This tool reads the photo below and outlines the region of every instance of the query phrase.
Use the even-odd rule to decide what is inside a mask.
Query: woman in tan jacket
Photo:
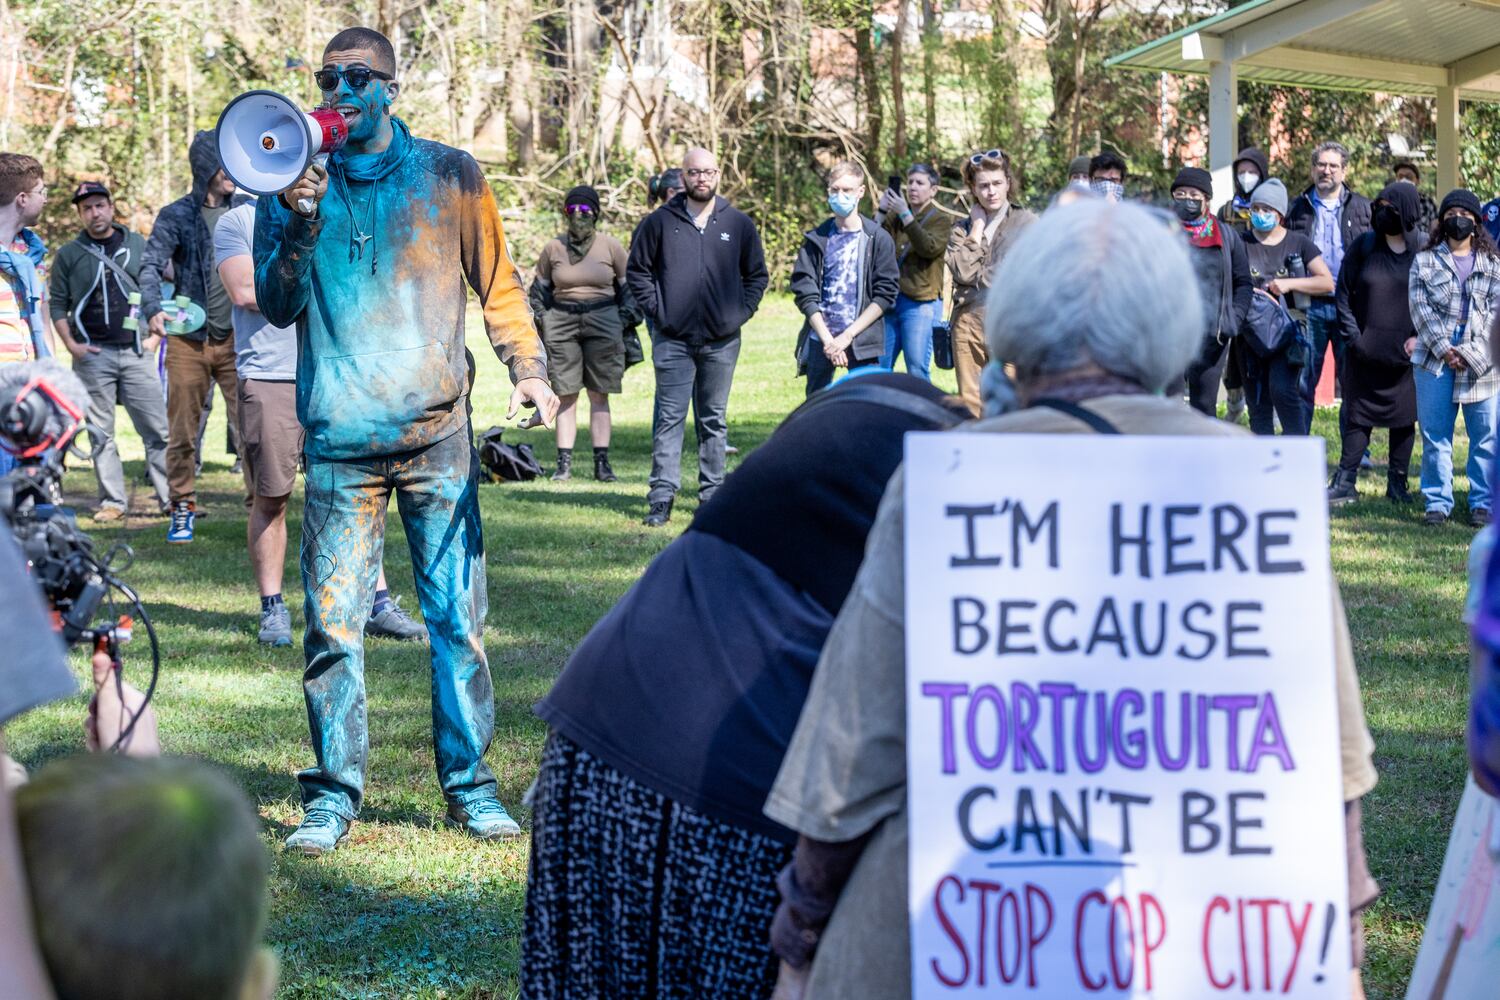
[[[1011,161],[1002,150],[992,149],[971,155],[961,169],[972,200],[969,218],[953,226],[945,257],[952,281],[954,306],[950,322],[955,367],[960,397],[977,417],[980,412],[980,375],[989,358],[983,331],[985,302],[994,271],[1017,236],[1037,218],[1033,213],[1010,202],[1016,187]]]

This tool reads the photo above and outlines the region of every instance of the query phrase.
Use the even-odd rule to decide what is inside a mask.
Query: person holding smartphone
[[[907,373],[930,382],[933,327],[942,320],[944,264],[951,220],[937,202],[938,173],[929,163],[914,163],[907,171],[903,193],[901,175],[891,175],[888,188],[879,199],[874,219],[893,237],[899,269],[899,289],[892,322],[885,324],[885,346],[880,361],[881,367],[892,368],[898,356],[905,356]]]

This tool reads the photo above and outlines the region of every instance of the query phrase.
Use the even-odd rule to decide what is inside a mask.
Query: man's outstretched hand
[[[523,404],[529,402],[535,405],[535,412],[522,423],[521,428],[525,429],[542,425],[552,427],[560,405],[560,401],[546,380],[538,377],[529,377],[522,379],[516,384],[510,397],[506,417],[508,421],[516,416]]]

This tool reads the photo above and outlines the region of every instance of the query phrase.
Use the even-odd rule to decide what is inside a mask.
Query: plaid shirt
[[[1467,323],[1460,327],[1464,301],[1451,251],[1444,240],[1435,249],[1417,253],[1409,278],[1409,309],[1418,336],[1411,363],[1437,376],[1449,369],[1443,359],[1450,346],[1457,351],[1468,367],[1454,373],[1453,402],[1458,403],[1480,402],[1500,393],[1500,373],[1491,362],[1490,331],[1500,296],[1500,258],[1477,253],[1473,271],[1465,287],[1470,298]],[[1455,342],[1455,335],[1462,329],[1462,336]]]

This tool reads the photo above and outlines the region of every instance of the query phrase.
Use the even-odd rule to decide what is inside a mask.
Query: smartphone
[[[888,189],[898,195],[903,195],[903,177],[899,174],[892,174],[888,176]]]

